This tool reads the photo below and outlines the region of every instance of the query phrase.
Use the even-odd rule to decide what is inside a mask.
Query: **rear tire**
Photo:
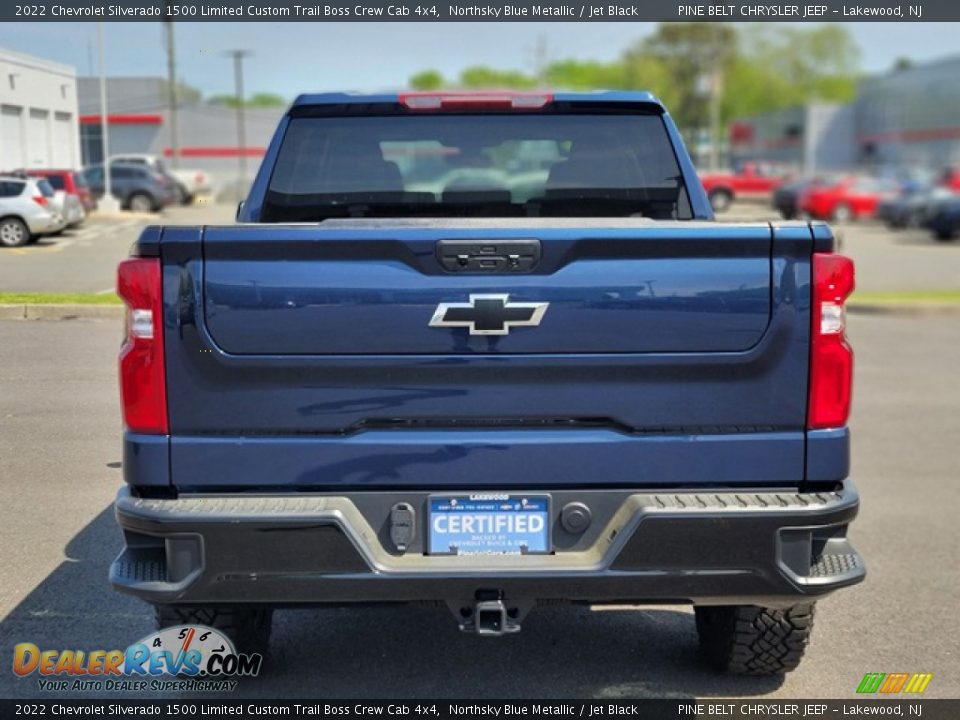
[[[935,237],[938,241],[943,242],[948,242],[954,240],[956,236],[956,232],[952,230],[940,229],[935,232]]]
[[[724,212],[728,210],[733,201],[733,197],[731,192],[725,189],[718,189],[713,191],[709,195],[709,199],[712,207],[715,212]]]
[[[749,606],[695,607],[696,623],[702,652],[715,668],[731,674],[765,676],[781,674],[794,670],[799,664],[808,643],[813,627],[814,603],[795,605],[785,609]]]
[[[141,213],[153,212],[157,209],[153,200],[148,194],[138,192],[131,195],[131,196],[128,202],[129,211]]]
[[[833,220],[839,223],[843,223],[851,221],[854,219],[854,214],[852,208],[848,205],[844,203],[840,203],[835,208],[833,212]]]
[[[269,639],[272,623],[272,608],[240,608],[229,606],[197,606],[155,605],[155,619],[157,629],[181,625],[203,625],[221,631],[232,640],[237,652],[266,654],[269,644]]]
[[[14,217],[8,217],[0,221],[0,245],[7,247],[20,247],[30,242],[31,236],[28,228],[24,222]]]

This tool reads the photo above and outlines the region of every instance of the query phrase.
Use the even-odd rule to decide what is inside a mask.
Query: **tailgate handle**
[[[436,245],[436,256],[443,268],[449,272],[484,273],[521,273],[531,271],[539,262],[541,254],[541,243],[538,239],[480,240],[439,240]]]

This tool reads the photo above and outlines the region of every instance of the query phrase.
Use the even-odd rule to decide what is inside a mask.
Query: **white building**
[[[76,72],[72,67],[0,48],[0,171],[41,167],[73,169],[81,165],[79,135]]]

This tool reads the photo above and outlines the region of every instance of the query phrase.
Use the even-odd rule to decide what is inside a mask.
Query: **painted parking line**
[[[52,244],[37,245],[26,247],[9,248],[4,254],[9,253],[22,256],[40,253],[59,252],[66,248],[75,244],[77,240],[71,239],[65,239],[56,241]]]

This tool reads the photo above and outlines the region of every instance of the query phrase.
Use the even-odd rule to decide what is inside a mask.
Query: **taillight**
[[[132,258],[121,262],[118,269],[117,292],[126,304],[126,337],[120,353],[119,363],[121,400],[125,425],[132,431],[145,433],[168,434],[167,406],[166,402],[160,259],[156,258]]]
[[[845,301],[855,288],[854,262],[845,256],[826,253],[814,253],[812,259],[812,309],[810,378],[808,420],[808,428],[831,428],[845,425],[849,416],[852,390],[853,352],[845,337]]]
[[[32,198],[34,202],[41,206],[46,207],[48,203],[48,199],[42,195],[37,195]]]
[[[424,92],[422,93],[404,93],[399,96],[399,103],[409,110],[423,111],[470,110],[539,110],[553,101],[552,94],[536,93],[492,92],[442,92],[436,93]]]

